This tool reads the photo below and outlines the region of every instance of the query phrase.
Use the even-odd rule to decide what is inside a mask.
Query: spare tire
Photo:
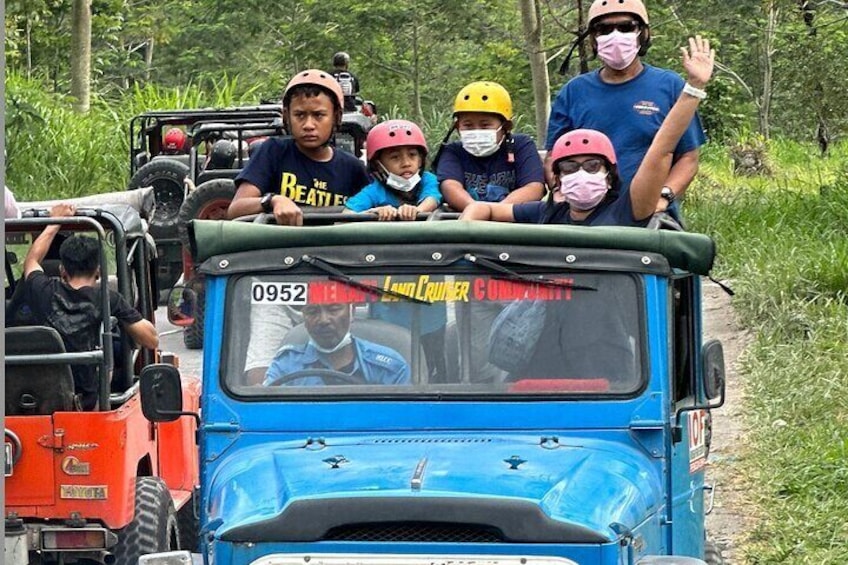
[[[195,219],[226,219],[228,206],[235,196],[236,189],[233,179],[214,179],[204,182],[188,193],[179,210],[178,219],[179,238],[185,248],[189,249],[190,245],[188,234],[188,223]]]
[[[203,183],[188,193],[179,211],[179,238],[185,248],[190,249],[188,234],[188,223],[195,219],[226,219],[229,205],[235,195],[236,189],[233,179],[213,179]],[[205,300],[205,295],[203,286],[204,282],[201,278],[192,278],[191,286],[198,296],[194,323],[184,330],[184,344],[189,349],[202,349]]]
[[[184,198],[184,180],[189,173],[189,167],[183,163],[172,159],[155,159],[139,169],[131,179],[128,188],[132,190],[146,186],[153,186],[156,202],[156,206],[153,216],[150,221],[150,231],[155,239],[176,238],[178,229],[177,225],[179,212]]]

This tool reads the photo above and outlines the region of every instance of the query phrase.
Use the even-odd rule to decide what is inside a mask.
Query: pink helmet
[[[551,163],[555,168],[558,161],[568,157],[591,154],[602,156],[613,166],[617,163],[616,155],[612,144],[609,138],[599,131],[588,129],[576,129],[568,132],[557,139],[551,151]]]
[[[622,13],[628,13],[639,17],[645,25],[649,25],[649,21],[648,14],[643,2],[640,0],[595,0],[590,7],[588,15],[588,21],[590,26],[595,19],[611,14]]]
[[[171,128],[167,130],[163,139],[163,150],[169,152],[184,152],[187,139],[186,133],[182,130],[178,128]]]
[[[376,155],[380,151],[387,148],[405,146],[414,146],[422,149],[425,158],[428,150],[425,138],[420,128],[414,123],[408,120],[396,119],[386,121],[377,125],[369,131],[366,144],[367,150],[367,159],[369,163]]]
[[[328,91],[331,96],[334,97],[339,109],[339,122],[341,119],[341,113],[344,107],[344,97],[342,89],[340,85],[333,76],[319,69],[308,69],[298,73],[290,80],[285,89],[283,95],[284,106],[289,104],[289,93],[295,87],[303,85],[312,85],[320,87]]]

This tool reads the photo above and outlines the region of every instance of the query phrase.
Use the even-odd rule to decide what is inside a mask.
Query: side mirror
[[[140,392],[143,414],[150,422],[170,422],[175,420],[185,413],[182,410],[182,390],[179,371],[173,365],[163,364],[153,364],[144,368],[140,375]]]
[[[723,352],[723,347],[720,341],[716,340],[711,340],[703,345],[702,350],[702,380],[703,390],[708,401],[720,400],[719,406],[723,404],[725,392],[725,366]]]
[[[183,286],[174,286],[168,294],[167,307],[168,319],[171,324],[181,327],[186,327],[194,324],[197,305],[197,292]]]

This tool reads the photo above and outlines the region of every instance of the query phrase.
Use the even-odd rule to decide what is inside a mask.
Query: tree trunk
[[[413,53],[413,70],[412,74],[413,84],[413,100],[417,121],[420,125],[425,120],[421,103],[420,80],[420,57],[418,36],[419,30],[418,24],[416,19],[412,29],[413,35],[413,41],[412,45]]]
[[[582,40],[578,46],[578,52],[580,64],[580,74],[584,74],[589,72],[589,53],[587,53],[586,44],[586,40]],[[582,0],[577,0],[578,33],[582,33],[588,24],[584,20],[584,12]]]
[[[773,68],[773,57],[775,53],[775,49],[774,44],[779,13],[779,9],[775,0],[770,0],[767,5],[768,15],[764,48],[763,67],[763,87],[761,97],[761,102],[758,115],[759,132],[768,140],[770,136],[770,114],[774,83]]]
[[[519,0],[525,37],[525,42],[530,64],[534,95],[535,107],[536,137],[539,143],[543,143],[547,136],[547,127],[550,111],[550,88],[548,71],[546,61],[547,57],[542,45],[542,31],[540,10],[536,0]]]
[[[91,0],[73,0],[71,51],[71,94],[74,99],[73,107],[75,111],[82,113],[88,112],[90,105],[91,53]]]
[[[146,45],[145,54],[145,82],[149,83],[151,76],[155,37],[149,37]]]
[[[32,71],[32,42],[31,33],[32,27],[30,14],[28,14],[26,21],[26,48],[27,52],[26,59],[26,73],[27,79],[31,79]]]

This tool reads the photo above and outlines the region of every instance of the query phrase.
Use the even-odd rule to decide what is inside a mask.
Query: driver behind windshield
[[[315,305],[305,305],[302,312],[305,328],[309,337],[305,344],[286,344],[278,351],[267,372],[264,385],[320,386],[324,384],[376,384],[397,385],[410,384],[410,367],[401,355],[393,349],[359,338],[353,337],[350,331],[353,305],[342,303]],[[338,374],[324,377],[309,374],[310,370],[323,370]],[[286,378],[300,372],[304,375],[299,377]]]

